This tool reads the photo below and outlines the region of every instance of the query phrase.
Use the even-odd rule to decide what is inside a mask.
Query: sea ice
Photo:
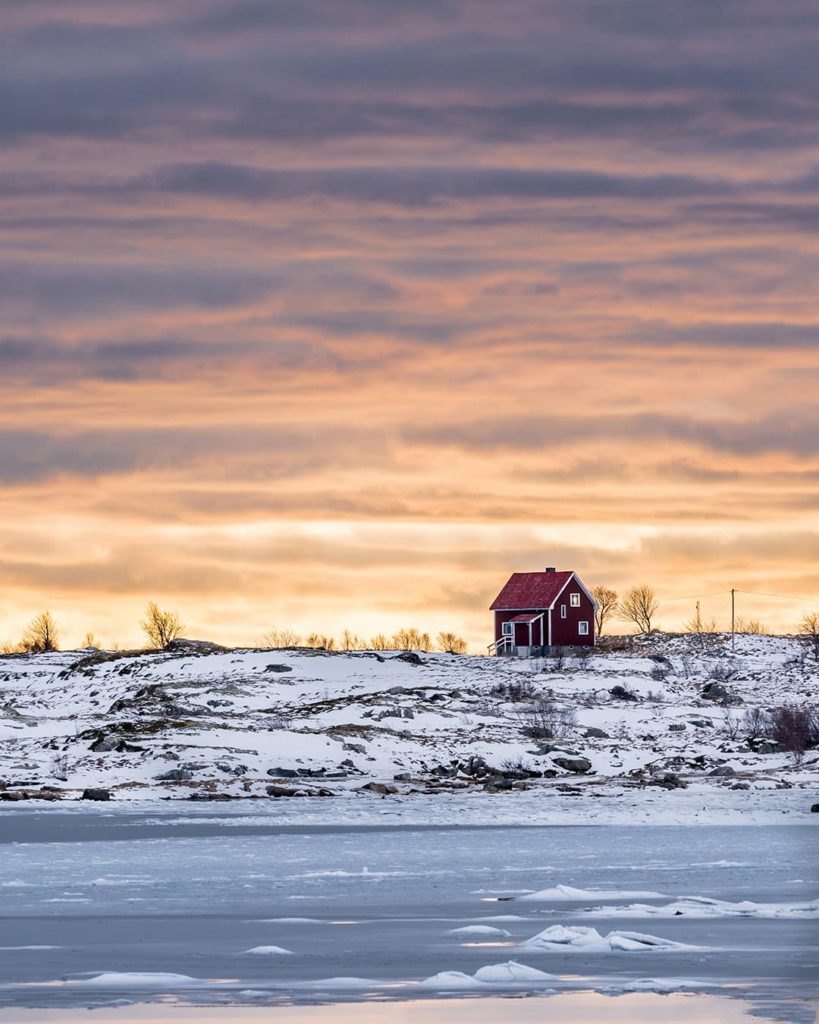
[[[108,988],[146,988],[155,989],[201,987],[209,982],[181,974],[171,973],[115,972],[107,972],[88,978],[75,981],[78,985]]]
[[[541,890],[518,897],[518,901],[581,901],[589,899],[608,900],[619,899],[662,898],[664,894],[652,891],[606,890],[585,890],[560,884],[554,887]]]
[[[642,904],[614,907],[598,907],[582,911],[585,916],[597,918],[613,918],[686,917],[694,919],[702,919],[716,917],[742,917],[766,919],[808,919],[819,918],[819,899],[801,903],[762,904],[749,901],[732,902],[703,897],[695,896],[682,898],[661,906]]]
[[[594,928],[578,926],[572,927],[558,925],[548,928],[519,944],[519,948],[530,950],[557,951],[575,950],[585,952],[603,953],[617,951],[682,950],[691,950],[697,947],[637,932],[613,931],[603,936]]]
[[[266,945],[254,947],[244,951],[242,955],[293,955],[292,951],[286,949],[275,945]]]
[[[485,925],[469,925],[452,929],[447,934],[458,935],[491,935],[504,937],[508,937],[511,933],[503,929]]]

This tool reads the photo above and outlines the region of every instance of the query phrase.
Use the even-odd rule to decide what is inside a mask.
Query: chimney
[[[546,567],[544,571],[547,573],[552,573],[556,572],[556,567]]]

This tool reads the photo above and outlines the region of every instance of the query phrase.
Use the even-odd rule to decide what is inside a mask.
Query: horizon
[[[193,633],[230,646],[253,643],[270,629],[388,635],[405,626],[458,633],[475,653],[491,641],[490,603],[510,573],[557,565],[619,592],[646,582],[658,592],[658,626],[678,630],[701,596],[703,617],[731,621],[727,590],[742,590],[736,614],[788,633],[819,606],[819,262],[815,234],[819,197],[819,151],[813,107],[819,10],[803,1],[682,5],[518,2],[505,8],[462,0],[405,7],[371,0],[331,0],[320,10],[233,0],[6,4],[0,15],[3,66],[0,387],[0,643],[16,643],[33,616],[50,608],[68,644],[91,630],[104,643],[136,644],[146,601],[176,610]]]

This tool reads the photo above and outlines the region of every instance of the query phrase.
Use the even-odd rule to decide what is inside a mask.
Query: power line
[[[675,597],[664,598],[658,601],[658,604],[669,603],[677,601],[699,599],[730,594],[730,590],[722,590],[724,591],[714,592],[707,594],[703,594],[687,595]]]
[[[737,589],[736,592],[752,596],[762,596],[770,598],[791,600],[800,601],[815,601],[819,602],[819,597],[813,597],[805,595],[796,596],[794,595],[772,594],[768,593],[747,591]]]

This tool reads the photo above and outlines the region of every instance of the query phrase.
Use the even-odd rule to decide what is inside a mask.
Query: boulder
[[[810,809],[811,813],[819,813],[819,803],[816,803],[812,805]]]
[[[590,772],[592,766],[590,760],[581,756],[557,756],[552,758],[554,763],[561,768],[572,773],[583,774]]]
[[[613,686],[609,691],[610,695],[616,699],[634,702],[639,701],[637,695],[628,690],[620,684]]]
[[[264,672],[281,673],[285,673],[292,672],[292,667],[286,665],[280,664],[270,664],[265,667]]]
[[[399,791],[397,787],[389,784],[374,782],[369,782],[362,786],[358,787],[360,791],[364,791],[376,793],[382,795],[390,795],[397,794]]]
[[[81,797],[82,800],[100,801],[108,801],[112,798],[109,790],[102,788],[87,788],[83,790]]]
[[[709,777],[729,777],[734,776],[737,774],[734,769],[727,765],[723,765],[715,768],[709,772]]]
[[[297,770],[280,767],[275,767],[267,770],[267,774],[270,776],[280,778],[298,778],[301,773]]]
[[[103,735],[92,744],[89,749],[93,752],[108,752],[116,750],[121,741],[115,737]]]
[[[341,745],[343,750],[357,753],[363,755],[367,753],[367,747],[363,744],[351,742],[346,742]]]
[[[155,776],[155,781],[174,781],[174,782],[191,780],[193,776],[192,772],[186,769],[180,768],[175,768]]]
[[[610,738],[608,733],[597,727],[587,727],[584,734],[585,738],[597,738],[606,739]]]
[[[669,731],[673,731],[677,732],[686,730],[686,725],[683,723],[673,723],[668,726]]]
[[[413,651],[404,651],[397,655],[394,660],[399,660],[417,666],[424,665],[425,663],[417,653]]]
[[[785,749],[781,744],[776,741],[766,737],[752,737],[747,740],[747,745],[754,753],[763,754],[783,753]]]
[[[687,783],[683,780],[674,772],[664,772],[655,776],[649,780],[648,785],[657,786],[668,790],[675,789],[682,789],[687,788]]]

